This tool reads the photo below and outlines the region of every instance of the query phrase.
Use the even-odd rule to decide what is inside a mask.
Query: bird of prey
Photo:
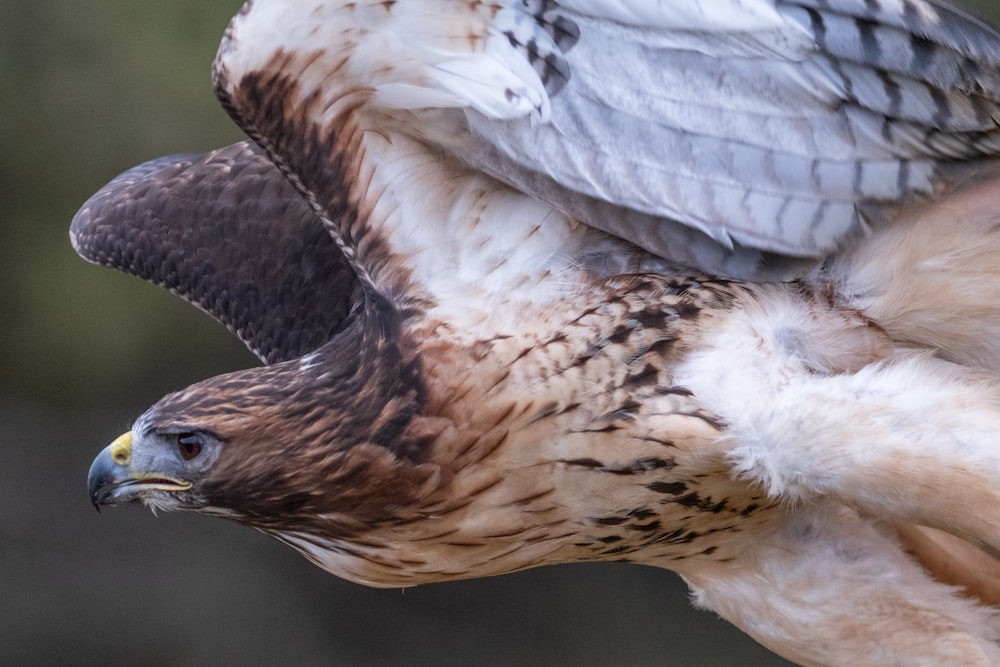
[[[1000,514],[1000,229],[995,221],[1000,197],[1000,34],[966,15],[932,0],[494,0],[251,0],[227,28],[212,73],[220,102],[253,140],[210,153],[158,159],[120,175],[85,204],[72,223],[71,240],[81,256],[167,286],[229,326],[266,364],[206,380],[163,397],[96,458],[88,481],[97,506],[138,500],[155,509],[196,511],[240,522],[272,535],[333,574],[374,586],[400,587],[576,561],[625,561],[670,568],[688,581],[698,605],[721,614],[770,649],[800,664],[999,664]]]

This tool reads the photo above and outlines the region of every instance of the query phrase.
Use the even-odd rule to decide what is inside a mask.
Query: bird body
[[[89,484],[95,505],[141,500],[154,508],[194,510],[241,522],[275,536],[336,575],[374,586],[405,586],[577,561],[627,561],[674,569],[691,585],[698,603],[728,618],[765,645],[802,664],[995,664],[1000,658],[988,573],[959,577],[941,563],[990,563],[1000,544],[1000,380],[997,254],[1000,238],[993,220],[1000,36],[963,15],[931,2],[698,2],[349,3],[312,0],[258,0],[248,3],[227,30],[213,72],[220,101],[257,144],[156,161],[121,175],[80,210],[70,233],[80,254],[173,288],[227,324],[269,364],[205,380],[161,399],[95,461]],[[949,557],[917,560],[940,544],[960,544]],[[198,201],[223,202],[203,213]]]

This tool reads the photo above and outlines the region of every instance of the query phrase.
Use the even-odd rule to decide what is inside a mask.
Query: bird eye
[[[183,460],[188,461],[198,456],[202,450],[203,446],[202,440],[200,436],[196,434],[183,434],[178,437],[177,443],[180,455]]]

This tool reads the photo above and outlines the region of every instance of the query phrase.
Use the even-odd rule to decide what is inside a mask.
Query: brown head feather
[[[393,521],[399,511],[427,492],[420,488],[435,476],[434,467],[425,465],[430,434],[418,424],[425,396],[417,357],[405,355],[391,335],[395,313],[369,305],[333,341],[301,360],[245,370],[211,378],[163,398],[144,415],[137,426],[147,432],[189,427],[209,433],[224,445],[217,461],[197,485],[204,509],[221,508],[230,518],[276,532],[312,532],[320,526],[327,535],[349,534],[360,525],[379,525]],[[350,507],[349,520],[342,512]]]

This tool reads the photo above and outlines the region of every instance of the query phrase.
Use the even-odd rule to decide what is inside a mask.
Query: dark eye
[[[181,458],[187,461],[191,460],[199,455],[203,448],[203,444],[201,436],[197,434],[183,434],[178,436],[177,442],[179,451]]]

